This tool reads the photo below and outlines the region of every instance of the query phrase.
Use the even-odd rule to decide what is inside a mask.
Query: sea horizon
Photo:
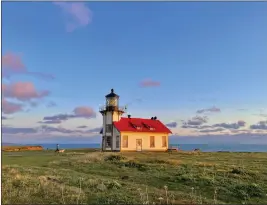
[[[219,143],[199,144],[195,143],[171,143],[170,145],[169,143],[169,148],[174,147],[184,151],[191,151],[195,149],[200,149],[200,151],[207,152],[260,152],[267,152],[267,144],[247,144],[229,143],[225,144]],[[59,144],[59,148],[62,149],[77,149],[96,148],[101,148],[100,143],[86,143],[82,144],[78,143],[58,143]],[[56,143],[2,143],[2,146],[11,145],[11,146],[20,145],[37,146],[37,145],[41,146],[45,149],[56,149]]]

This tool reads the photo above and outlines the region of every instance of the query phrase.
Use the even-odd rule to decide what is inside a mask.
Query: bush
[[[106,161],[119,161],[124,159],[126,158],[120,155],[110,155],[106,157],[105,160]]]
[[[264,194],[264,190],[257,184],[253,183],[251,184],[246,184],[238,185],[234,186],[232,190],[232,194],[239,198],[242,198],[243,200],[251,197],[263,197],[265,193]]]
[[[244,174],[243,170],[240,169],[242,168],[233,168],[231,172],[233,174]]]
[[[146,171],[147,169],[147,168],[144,164],[138,163],[132,160],[125,162],[124,165],[126,167],[132,168],[136,168],[140,171]]]

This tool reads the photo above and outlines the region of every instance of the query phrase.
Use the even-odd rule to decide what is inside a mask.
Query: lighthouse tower
[[[119,107],[119,95],[118,95],[114,93],[114,89],[111,89],[111,93],[110,93],[104,97],[106,97],[106,105],[100,108],[99,112],[102,114],[103,118],[102,142],[102,151],[116,151],[116,131],[115,133],[113,122],[120,121],[122,115],[125,111],[125,109]]]

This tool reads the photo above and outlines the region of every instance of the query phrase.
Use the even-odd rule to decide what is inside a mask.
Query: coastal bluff
[[[15,151],[40,151],[44,150],[42,146],[3,146],[2,149],[2,151],[10,152]]]

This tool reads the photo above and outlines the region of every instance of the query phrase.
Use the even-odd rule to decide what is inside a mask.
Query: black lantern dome
[[[111,89],[111,93],[110,93],[104,97],[107,97],[105,98],[115,97],[119,98],[119,95],[118,95],[114,93],[114,89]]]

